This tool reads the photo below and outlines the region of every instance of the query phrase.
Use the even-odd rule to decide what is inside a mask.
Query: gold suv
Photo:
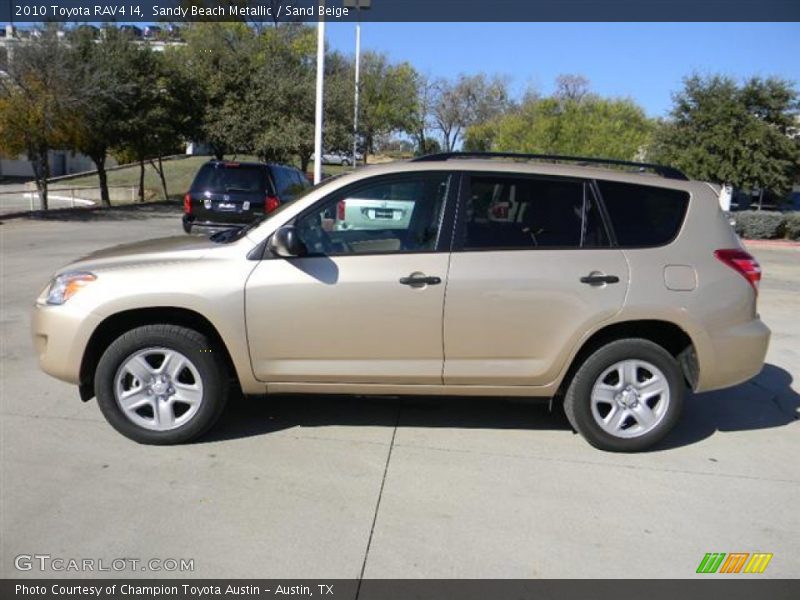
[[[142,443],[168,444],[188,441],[206,432],[220,416],[233,382],[246,394],[293,393],[467,395],[561,398],[571,425],[594,446],[613,451],[640,451],[664,437],[679,419],[687,386],[699,392],[741,383],[761,371],[770,335],[756,311],[760,266],[744,249],[721,211],[713,188],[671,168],[637,163],[529,155],[472,155],[453,153],[365,169],[323,183],[253,225],[204,238],[183,236],[138,243],[96,252],[60,270],[37,299],[33,317],[33,340],[44,372],[78,385],[83,401],[96,396],[105,418],[122,434]]]

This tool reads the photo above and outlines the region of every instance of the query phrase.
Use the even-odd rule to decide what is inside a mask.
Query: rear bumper
[[[194,228],[215,229],[228,229],[236,227],[243,227],[256,219],[258,215],[237,216],[234,213],[229,220],[221,219],[213,219],[199,218],[194,215],[188,215],[184,214],[182,219],[183,223],[183,229],[187,232]]]
[[[747,381],[759,373],[763,367],[771,333],[769,329],[760,319],[757,318],[749,322],[732,327],[720,332],[714,332],[709,341],[711,356],[699,356],[700,364],[700,377],[696,391],[707,391],[729,387]]]

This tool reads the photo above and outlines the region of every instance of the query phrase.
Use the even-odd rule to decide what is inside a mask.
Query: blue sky
[[[362,28],[362,48],[384,51],[394,60],[409,60],[419,71],[436,76],[451,76],[482,71],[510,75],[513,90],[520,94],[529,84],[545,95],[552,91],[554,78],[561,73],[582,74],[590,79],[594,91],[603,95],[629,97],[641,104],[650,116],[662,116],[670,109],[672,92],[680,89],[682,78],[693,72],[726,74],[736,77],[776,75],[792,80],[800,87],[800,23],[471,23],[363,23]],[[354,24],[331,23],[326,27],[328,43],[334,48],[347,52],[354,52]]]

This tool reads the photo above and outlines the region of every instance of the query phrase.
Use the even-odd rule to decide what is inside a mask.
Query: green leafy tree
[[[608,99],[596,97],[588,97],[580,101],[545,98],[522,106],[520,110],[503,118],[497,123],[491,149],[523,152],[613,158],[628,160],[634,159],[649,140],[652,125],[641,108],[629,100]]]
[[[391,64],[385,54],[366,52],[362,55],[361,72],[361,111],[359,123],[359,132],[365,143],[365,161],[367,153],[373,153],[376,141],[379,137],[398,131],[412,132],[415,128],[415,115],[418,107],[417,84],[418,75],[409,63]]]
[[[117,117],[118,136],[112,151],[123,162],[134,161],[139,163],[139,200],[144,201],[145,197],[144,184],[145,168],[148,161],[157,171],[161,179],[164,197],[169,198],[161,161],[162,156],[179,152],[183,143],[196,128],[193,104],[184,102],[188,82],[181,72],[173,67],[164,54],[152,51],[143,46],[137,46],[130,65],[129,82],[133,91],[133,100],[126,108],[125,112]]]
[[[187,45],[176,50],[175,60],[180,63],[182,72],[191,79],[188,90],[203,106],[199,136],[206,142],[210,144],[217,158],[236,152],[252,152],[252,140],[255,124],[252,119],[258,115],[258,95],[253,92],[254,73],[258,60],[263,58],[260,52],[255,31],[244,23],[195,22],[186,24],[182,33]]]
[[[674,96],[672,112],[658,129],[648,156],[653,160],[675,165],[694,178],[733,185],[739,188],[768,190],[779,196],[787,193],[800,171],[800,145],[790,134],[799,107],[797,90],[788,82],[777,78],[752,78],[740,84],[731,78],[717,75],[706,77],[694,75],[685,79],[683,89]]]
[[[653,125],[642,109],[631,100],[603,98],[590,92],[586,78],[572,75],[558,77],[555,93],[550,98],[528,93],[520,105],[492,119],[480,121],[468,129],[465,139],[465,147],[473,150],[518,152],[613,158],[625,160],[635,159],[648,144],[652,134]]]
[[[302,25],[289,25],[270,29],[263,32],[258,41],[261,49],[251,96],[245,110],[250,111],[255,124],[252,146],[254,153],[263,159],[289,163],[295,155],[301,158],[301,164],[305,167],[313,150],[314,128],[314,72],[315,45],[310,28]]]
[[[111,147],[118,143],[123,131],[122,124],[128,119],[136,103],[139,90],[136,84],[138,50],[128,35],[116,28],[106,27],[98,40],[91,29],[76,30],[70,45],[61,49],[68,55],[68,74],[76,84],[78,101],[73,112],[73,118],[67,122],[67,138],[70,149],[88,156],[94,162],[98,175],[101,201],[104,206],[111,206],[107,180],[106,161]]]

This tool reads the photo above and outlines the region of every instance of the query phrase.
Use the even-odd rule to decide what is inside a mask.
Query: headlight
[[[52,281],[49,287],[46,300],[47,304],[56,305],[64,304],[65,302],[82,288],[97,279],[94,274],[87,272],[68,272],[55,277]]]

